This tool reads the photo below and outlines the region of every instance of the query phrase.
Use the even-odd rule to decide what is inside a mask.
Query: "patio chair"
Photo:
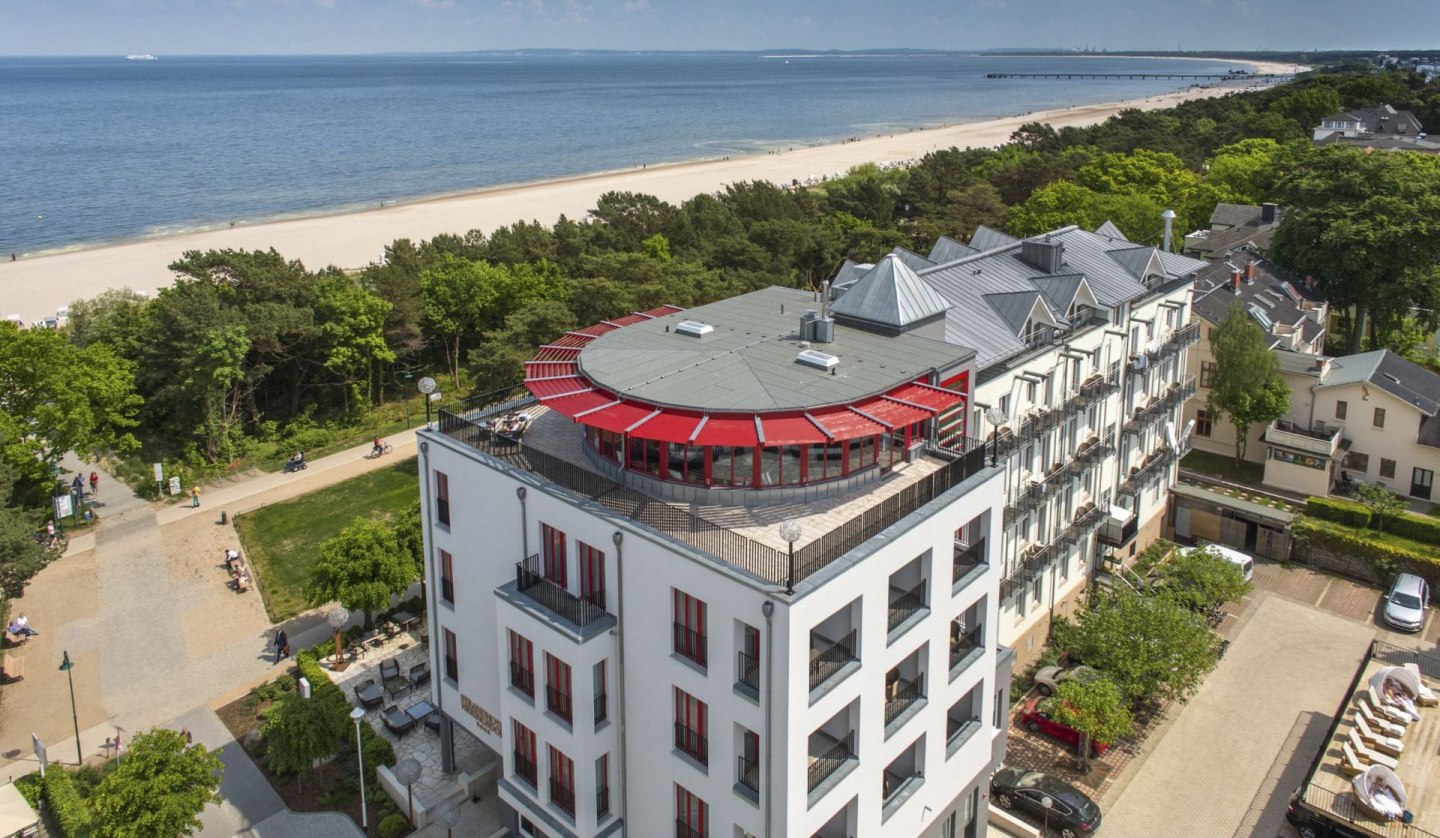
[[[1393,770],[1398,767],[1398,761],[1393,757],[1388,756],[1366,746],[1360,738],[1358,731],[1351,729],[1348,739],[1350,745],[1361,760],[1369,764],[1375,764],[1382,765]]]
[[[1404,751],[1404,745],[1399,739],[1378,734],[1371,728],[1363,716],[1357,716],[1353,719],[1362,739],[1373,746],[1377,750],[1398,757]]]
[[[1417,704],[1424,706],[1435,706],[1440,703],[1440,697],[1426,685],[1422,676],[1418,665],[1412,662],[1403,664],[1403,668],[1412,671],[1416,676],[1420,684],[1420,693],[1417,699]]]
[[[1387,736],[1398,739],[1405,733],[1405,727],[1381,718],[1375,714],[1368,701],[1363,699],[1363,692],[1360,699],[1356,703],[1358,715],[1366,720],[1370,727],[1378,733]]]
[[[1368,767],[1355,753],[1349,744],[1346,743],[1342,745],[1342,758],[1338,769],[1344,774],[1350,776],[1362,774]]]
[[[400,667],[398,662],[394,657],[381,662],[380,669],[380,673],[382,680],[397,679],[401,677]]]
[[[355,694],[357,699],[366,710],[372,709],[383,703],[384,697],[380,686],[372,679],[368,679],[363,683],[355,688]]]
[[[413,729],[415,722],[404,710],[392,705],[384,710],[381,714],[382,720],[388,730],[398,736],[402,736]]]
[[[428,663],[422,662],[411,667],[408,674],[409,681],[413,687],[417,688],[430,681],[431,675]]]
[[[1392,723],[1408,726],[1414,719],[1399,709],[1391,706],[1382,701],[1374,687],[1370,686],[1363,694],[1374,712]]]

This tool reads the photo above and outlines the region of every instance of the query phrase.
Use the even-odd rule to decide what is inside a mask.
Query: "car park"
[[[1034,679],[1037,690],[1044,696],[1048,696],[1057,691],[1060,683],[1066,680],[1075,679],[1087,683],[1103,676],[1100,671],[1084,665],[1070,667],[1052,666],[1041,667],[1036,673]]]
[[[1397,629],[1409,632],[1418,632],[1423,628],[1426,616],[1426,605],[1428,601],[1428,586],[1424,579],[1414,574],[1402,573],[1397,576],[1384,597],[1382,615],[1384,622]]]
[[[1019,718],[1020,725],[1032,733],[1042,733],[1067,743],[1074,747],[1079,747],[1081,735],[1077,730],[1054,719],[1039,707],[1043,699],[1036,698],[1030,700],[1022,707]],[[1090,744],[1091,756],[1097,756],[1108,750],[1110,744],[1092,740]]]
[[[1057,832],[1063,838],[1076,838],[1095,834],[1101,824],[1101,812],[1098,804],[1082,792],[1063,780],[1042,772],[1003,767],[991,779],[991,799],[1003,809],[1021,811],[1040,821],[1052,832]]]

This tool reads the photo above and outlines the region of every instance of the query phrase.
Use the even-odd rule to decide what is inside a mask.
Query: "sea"
[[[699,53],[506,52],[502,53],[284,57],[0,58],[0,253],[31,254],[228,225],[371,207],[395,201],[644,165],[747,154],[1077,105],[1143,98],[1194,84],[1172,80],[990,79],[987,73],[1210,73],[1252,68],[1242,62],[1076,55],[737,52]]]

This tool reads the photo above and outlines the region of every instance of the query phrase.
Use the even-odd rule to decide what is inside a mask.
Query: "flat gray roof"
[[[806,310],[821,308],[817,296],[804,290],[771,287],[612,331],[585,345],[578,360],[581,371],[597,385],[628,399],[695,411],[756,412],[812,408],[851,403],[915,380],[933,370],[947,370],[974,357],[972,349],[911,334],[887,336],[836,323],[834,343],[812,344],[811,348],[840,358],[832,373],[798,362],[800,318]],[[675,332],[677,324],[688,320],[709,324],[715,329],[701,338]]]

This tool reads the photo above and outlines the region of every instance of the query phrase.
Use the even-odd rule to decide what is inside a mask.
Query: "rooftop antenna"
[[[1163,248],[1165,252],[1171,252],[1172,248],[1172,244],[1173,222],[1177,215],[1174,210],[1166,208],[1162,213],[1161,216],[1164,221],[1164,229]]]

